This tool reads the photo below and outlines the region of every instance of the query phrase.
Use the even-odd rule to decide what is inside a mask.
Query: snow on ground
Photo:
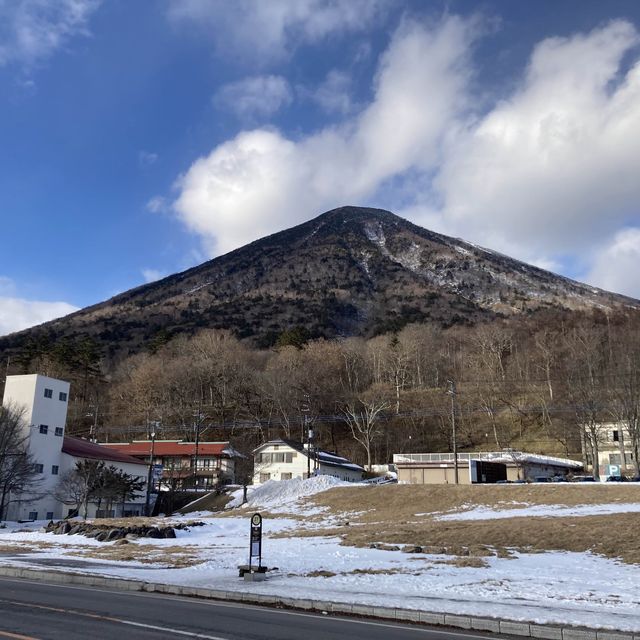
[[[255,509],[260,508],[275,513],[290,512],[294,511],[302,515],[311,515],[322,511],[318,508],[305,508],[302,504],[303,499],[310,496],[335,487],[349,487],[358,486],[353,483],[342,481],[329,475],[320,475],[305,480],[298,478],[282,481],[271,480],[261,485],[254,487],[248,487],[248,498],[246,506]],[[233,500],[227,505],[227,509],[242,506],[243,489],[233,492]]]
[[[85,566],[65,566],[65,549],[108,544],[78,536],[56,536],[39,532],[0,531],[0,544],[17,540],[26,545],[48,541],[62,546],[16,557],[0,556],[0,563],[27,566],[55,565],[62,569],[158,582],[287,596],[419,609],[428,611],[501,617],[510,619],[569,624],[640,632],[640,568],[586,553],[552,552],[533,554],[515,554],[513,559],[489,557],[485,568],[458,567],[448,564],[449,556],[416,554],[341,546],[338,539],[325,537],[295,538],[273,536],[292,529],[297,523],[288,518],[264,518],[263,562],[270,567],[278,567],[265,583],[245,583],[237,577],[237,565],[247,563],[249,517],[214,517],[206,519],[206,526],[177,531],[177,540],[139,540],[134,543],[156,547],[180,545],[196,550],[203,562],[187,568],[170,568],[139,563],[92,560]],[[337,575],[330,577],[312,577],[307,574],[329,570]]]
[[[496,509],[484,506],[478,506],[466,511],[461,511],[440,515],[434,515],[435,519],[444,521],[489,520],[522,517],[576,517],[625,513],[640,513],[640,503],[610,503],[608,504],[592,504],[572,506],[554,505],[534,505],[503,509]],[[434,514],[422,513],[415,516],[425,516]]]
[[[0,531],[0,564],[55,569],[233,591],[271,594],[296,598],[322,599],[379,606],[410,608],[431,611],[640,632],[640,567],[591,554],[553,551],[531,554],[512,552],[512,558],[486,557],[482,567],[452,565],[452,556],[349,547],[334,537],[295,537],[295,530],[317,526],[298,519],[310,509],[303,504],[303,498],[328,488],[353,485],[325,476],[302,481],[270,482],[256,488],[249,496],[249,508],[268,512],[263,521],[263,562],[272,569],[265,583],[246,583],[238,578],[238,565],[247,563],[251,512],[227,512],[219,517],[201,513],[167,519],[167,523],[200,519],[205,525],[176,531],[176,539],[137,539],[123,549],[148,548],[165,561],[158,549],[178,546],[198,556],[199,564],[177,568],[164,564],[145,564],[139,561],[121,561],[69,555],[73,552],[113,546],[84,537],[46,534],[35,525],[12,525]],[[567,506],[529,505],[521,501],[490,508],[464,505],[465,511],[445,514],[425,514],[447,519],[478,519],[532,516],[569,516],[640,511],[639,503]],[[320,514],[322,524],[330,523],[333,516]],[[16,543],[16,552],[7,549],[8,543]],[[290,513],[293,517],[274,515],[277,511]]]

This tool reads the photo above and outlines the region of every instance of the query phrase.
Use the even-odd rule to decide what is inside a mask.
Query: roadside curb
[[[0,568],[0,576],[40,580],[61,584],[76,584],[98,587],[106,587],[118,590],[165,594],[258,605],[273,606],[304,611],[357,615],[389,621],[421,623],[428,625],[452,627],[458,629],[493,632],[508,635],[538,638],[545,640],[640,640],[640,633],[606,630],[596,630],[582,627],[549,625],[489,618],[429,612],[418,610],[345,603],[233,591],[227,591],[198,587],[190,587],[70,572],[4,566]]]

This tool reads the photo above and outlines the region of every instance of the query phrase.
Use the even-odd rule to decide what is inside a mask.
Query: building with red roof
[[[191,442],[180,440],[139,440],[128,443],[102,443],[101,447],[110,449],[116,453],[134,458],[147,464],[153,464],[155,469],[161,470],[161,489],[207,491],[221,485],[235,483],[235,460],[245,457],[232,448],[228,442]]]

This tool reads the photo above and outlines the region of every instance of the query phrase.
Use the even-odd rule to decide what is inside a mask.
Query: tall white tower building
[[[62,505],[55,500],[51,494],[56,485],[63,470],[60,468],[70,386],[68,382],[36,374],[7,376],[3,399],[3,406],[12,406],[23,411],[23,417],[25,433],[29,440],[29,451],[33,457],[41,476],[37,491],[41,497],[35,501],[21,501],[19,496],[13,496],[7,514],[7,519],[51,519],[61,517]]]

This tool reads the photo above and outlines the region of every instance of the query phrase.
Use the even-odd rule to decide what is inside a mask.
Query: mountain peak
[[[640,302],[590,287],[463,241],[423,229],[386,210],[345,205],[326,212],[302,224],[261,239],[191,269],[129,291],[110,300],[32,329],[0,339],[0,349],[14,349],[31,335],[46,332],[54,339],[92,336],[111,355],[134,352],[153,342],[158,335],[192,334],[201,328],[226,328],[260,346],[270,346],[282,331],[303,325],[312,336],[333,337],[351,335],[367,336],[401,327],[410,322],[432,322],[446,327],[458,323],[471,323],[546,309],[565,310],[623,307],[640,308]]]

